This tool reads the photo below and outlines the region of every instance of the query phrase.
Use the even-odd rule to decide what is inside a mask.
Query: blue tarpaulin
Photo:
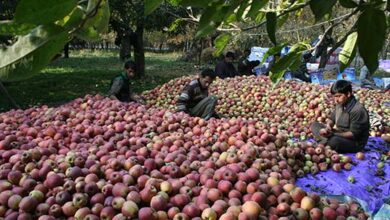
[[[376,214],[380,214],[383,215],[383,211],[387,212],[390,210],[383,210],[383,207],[389,207],[385,204],[390,204],[390,167],[389,160],[381,156],[388,153],[390,145],[379,138],[370,137],[369,141],[364,150],[365,156],[365,160],[357,160],[354,154],[345,154],[352,157],[354,165],[352,169],[348,171],[343,169],[341,172],[336,172],[330,169],[325,172],[321,172],[315,175],[307,175],[304,177],[297,179],[296,184],[305,190],[311,192],[315,192],[324,195],[337,195],[350,196],[355,198],[362,203],[368,213],[372,216]],[[384,160],[385,166],[383,167],[384,175],[380,176],[376,175],[377,165],[381,160]],[[355,183],[350,183],[347,178],[352,175],[356,180]],[[381,213],[377,213],[381,209]]]

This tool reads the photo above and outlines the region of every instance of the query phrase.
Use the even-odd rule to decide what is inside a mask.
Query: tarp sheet
[[[321,172],[315,175],[307,175],[297,180],[296,184],[305,190],[311,192],[315,192],[322,195],[337,195],[350,196],[356,198],[363,206],[366,212],[373,216],[377,214],[381,216],[389,214],[388,205],[385,204],[390,204],[390,168],[389,159],[385,160],[385,166],[383,167],[384,175],[380,176],[376,175],[377,165],[381,160],[382,154],[386,154],[390,150],[390,145],[379,138],[370,137],[367,145],[366,145],[364,150],[365,156],[365,160],[357,160],[354,154],[345,154],[352,157],[354,165],[350,171],[344,170],[340,172],[336,172],[331,169],[325,172]],[[355,183],[348,182],[348,176],[352,176],[356,179]],[[386,219],[390,219],[390,215],[388,215]],[[377,212],[381,209],[380,213]]]

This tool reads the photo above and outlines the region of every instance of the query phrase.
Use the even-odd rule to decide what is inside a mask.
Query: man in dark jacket
[[[189,84],[185,86],[177,100],[177,111],[183,111],[191,115],[191,116],[195,116],[203,118],[207,120],[212,117],[217,117],[217,114],[215,112],[215,107],[217,103],[217,97],[213,96],[209,96],[208,89],[209,85],[212,83],[216,76],[213,70],[209,69],[204,69],[201,73],[198,79],[193,80]]]
[[[251,51],[248,49],[247,48],[244,52],[244,53],[243,57],[239,60],[238,65],[238,74],[241,75],[255,75],[257,74],[253,73],[253,68],[259,65],[260,63],[260,61],[249,61],[248,59]]]
[[[307,63],[309,62],[312,57],[313,56],[309,53],[303,55],[303,59],[298,69],[297,70],[292,72],[292,77],[299,79],[305,82],[309,82],[310,84],[311,80],[310,75],[309,75],[307,67]]]
[[[122,102],[129,102],[133,101],[138,102],[142,104],[146,104],[145,103],[144,99],[140,96],[134,93],[130,87],[130,78],[133,78],[135,74],[136,68],[136,64],[132,61],[127,61],[124,66],[124,72],[117,76],[112,80],[110,88],[108,94],[109,98],[116,99]]]
[[[235,56],[233,52],[227,52],[223,60],[218,63],[215,68],[215,71],[216,75],[222,79],[229,77],[234,77],[238,75],[237,71],[232,62],[235,58]]]
[[[333,95],[336,105],[334,112],[332,114],[330,119],[327,119],[326,125],[316,122],[311,125],[311,130],[315,139],[321,143],[329,145],[333,149],[340,153],[351,153],[361,151],[367,143],[369,135],[370,124],[369,115],[364,106],[356,100],[352,93],[352,87],[350,82],[345,80],[338,80],[331,86],[331,94]]]

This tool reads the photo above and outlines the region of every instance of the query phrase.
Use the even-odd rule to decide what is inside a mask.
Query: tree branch
[[[320,45],[321,45],[324,40],[326,35],[330,33],[334,27],[349,19],[350,17],[360,11],[359,10],[358,8],[356,9],[337,22],[334,23],[327,28],[324,33],[322,38],[321,39],[312,49],[313,50],[314,50]]]
[[[346,41],[349,35],[356,31],[357,22],[355,22],[355,23],[351,28],[344,36],[344,37],[334,44],[332,48],[327,52],[327,56],[329,57],[332,53]]]
[[[305,7],[308,5],[309,5],[310,1],[307,1],[307,2],[300,4],[299,4],[296,6],[292,8],[288,9],[284,11],[278,15],[277,14],[277,18],[281,17],[291,12],[296,11]],[[266,24],[266,21],[264,21],[259,24],[258,25],[246,28],[243,28],[242,31],[246,31],[258,28]]]
[[[78,30],[78,29],[82,28],[88,19],[96,15],[97,12],[103,0],[99,0],[93,9],[88,13],[87,13],[85,18],[80,25],[69,32],[71,34]]]

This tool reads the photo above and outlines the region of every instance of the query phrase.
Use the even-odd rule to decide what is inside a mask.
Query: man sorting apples
[[[211,69],[206,69],[201,72],[198,79],[192,80],[189,84],[185,86],[177,100],[177,111],[182,111],[188,113],[189,115],[203,118],[207,120],[213,117],[219,117],[215,112],[215,107],[217,103],[217,97],[213,96],[209,96],[208,87],[213,82],[216,77],[214,71]]]
[[[340,153],[349,153],[361,151],[363,149],[367,142],[369,135],[370,124],[368,112],[362,104],[357,101],[352,92],[352,86],[350,82],[345,80],[337,80],[332,86],[330,90],[336,104],[335,109],[332,113],[330,118],[326,120],[326,125],[316,122],[311,125],[311,130],[315,139],[321,143],[328,145],[333,149]]]
[[[223,60],[216,64],[215,71],[216,75],[222,79],[224,79],[230,77],[234,77],[238,75],[238,73],[236,69],[233,64],[233,62],[235,58],[235,54],[232,52],[227,52]]]
[[[138,102],[142,104],[146,103],[142,97],[134,93],[130,87],[130,79],[134,77],[135,75],[136,70],[136,66],[134,62],[132,61],[127,61],[124,66],[124,72],[121,74],[117,76],[112,80],[109,92],[108,91],[108,96],[113,99],[116,99],[122,102],[129,102],[133,101]]]

